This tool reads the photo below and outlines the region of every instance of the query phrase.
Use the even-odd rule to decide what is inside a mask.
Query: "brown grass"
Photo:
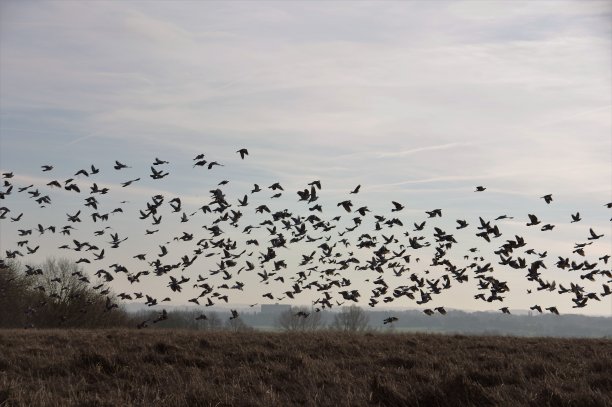
[[[303,334],[261,333],[236,334],[225,332],[204,333],[166,330],[148,331],[122,330],[58,330],[24,331],[0,331],[0,406],[356,406],[364,405],[399,406],[496,406],[500,405],[563,406],[612,406],[612,341],[601,339],[556,339],[427,335],[421,334],[369,334],[355,335],[325,332]]]

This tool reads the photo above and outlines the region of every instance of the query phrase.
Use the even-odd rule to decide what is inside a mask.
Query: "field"
[[[455,336],[418,334],[264,333],[199,332],[166,330],[119,330],[0,330],[0,406],[11,406],[350,406],[370,405],[393,406],[469,406],[525,405],[540,406],[612,406],[612,341],[604,339],[567,339]]]

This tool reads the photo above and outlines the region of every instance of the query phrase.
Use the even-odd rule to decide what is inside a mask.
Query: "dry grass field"
[[[6,330],[0,332],[0,406],[7,406],[383,406],[517,406],[612,406],[612,341],[601,339],[566,339],[454,336],[415,334],[347,334],[326,332],[298,334],[256,332],[245,334],[222,332],[204,333],[168,330],[143,331],[127,330]]]

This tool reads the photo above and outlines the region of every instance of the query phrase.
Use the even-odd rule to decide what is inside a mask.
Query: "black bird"
[[[160,160],[160,159],[156,157],[154,162],[153,165],[157,165],[168,164],[170,163],[168,161]]]
[[[347,212],[351,212],[351,208],[353,204],[352,204],[350,200],[346,200],[337,204],[337,206],[342,206]]]
[[[442,215],[442,210],[440,209],[435,209],[431,211],[426,211],[426,212],[430,218],[437,217],[435,216],[441,217]]]
[[[535,305],[531,307],[530,306],[530,310],[536,310],[540,313],[542,313],[543,312],[541,307],[539,305]]]
[[[546,195],[545,195],[539,198],[546,200],[544,201],[548,204],[549,204],[553,201],[552,194],[548,194]]]
[[[464,220],[456,220],[456,222],[460,225],[455,228],[457,229],[462,229],[468,226],[468,223]]]
[[[320,180],[316,180],[309,183],[307,184],[310,186],[314,186],[319,190],[321,190],[321,182]]]
[[[388,317],[383,320],[383,324],[387,324],[392,323],[399,320],[398,319],[397,317]]]
[[[556,307],[552,306],[554,307],[549,307],[545,309],[549,311],[554,314],[559,315],[559,313]]]
[[[159,314],[157,318],[153,320],[153,323],[156,323],[161,321],[166,320],[168,319],[168,315],[166,310],[164,308],[160,314]]]
[[[437,311],[441,314],[446,316],[447,312],[443,307],[437,307],[433,309]]]
[[[475,192],[481,192],[486,190],[486,187],[481,186],[477,186]]]
[[[392,203],[394,206],[394,207],[391,211],[391,212],[400,211],[405,207],[401,204],[395,201],[392,201]]]
[[[79,220],[79,216],[81,212],[79,209],[76,214],[72,215],[67,214],[68,220],[68,221],[73,222],[81,222],[80,218]]]
[[[163,170],[157,170],[153,167],[151,166],[150,168],[152,173],[150,175],[151,178],[156,180],[159,179],[163,178],[168,175],[169,175],[169,172],[164,173]]]
[[[590,237],[588,237],[588,240],[596,240],[604,236],[604,234],[598,235],[594,232],[592,228],[591,227],[589,231],[590,233]]]
[[[126,168],[131,168],[126,165],[118,161],[115,161],[114,169],[116,170],[120,170]]]
[[[423,223],[419,223],[421,224],[414,223],[414,231],[422,231],[424,228],[426,224],[426,221],[421,222]]]
[[[235,152],[239,154],[240,154],[242,160],[243,158],[244,160],[245,155],[248,155],[248,150],[245,148],[243,148],[237,151]]]
[[[134,179],[121,183],[122,187],[126,187],[130,185],[134,182],[136,182],[140,180],[140,178],[135,178],[137,179]]]
[[[357,187],[355,187],[355,189],[348,194],[357,194],[359,192],[361,185],[357,185]]]
[[[275,190],[279,189],[278,190],[284,191],[283,187],[277,182],[268,187],[270,189]]]
[[[528,216],[530,220],[530,222],[525,225],[530,226],[532,226],[537,225],[542,222],[537,218],[537,216],[532,214],[528,214]]]

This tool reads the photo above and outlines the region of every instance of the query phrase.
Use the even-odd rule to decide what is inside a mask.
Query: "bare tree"
[[[351,305],[350,307],[343,307],[342,311],[336,314],[330,328],[337,330],[349,332],[361,332],[368,329],[369,317],[363,309],[355,305]]]
[[[292,308],[281,313],[277,318],[276,323],[278,327],[285,331],[312,331],[320,329],[322,322],[321,313],[315,312],[312,308],[302,307],[292,307]]]
[[[216,312],[204,313],[200,311],[192,311],[191,317],[196,323],[195,328],[199,330],[212,331],[216,330],[220,330],[223,326],[222,320]]]
[[[16,305],[24,308],[18,311],[25,313],[25,326],[42,327],[93,327],[126,325],[129,319],[126,313],[120,310],[114,295],[107,289],[105,294],[99,293],[90,286],[89,278],[79,265],[67,259],[58,259],[49,258],[42,265],[34,267],[22,267],[17,264],[11,266],[13,276],[9,278],[14,287],[13,292],[19,286],[19,294],[22,298],[19,302],[11,305],[10,309],[16,310]],[[5,276],[10,273],[3,270]]]
[[[227,320],[225,325],[225,329],[230,331],[233,332],[246,332],[251,331],[254,329],[253,328],[247,325],[240,317],[235,317],[237,318],[232,318]]]
[[[207,319],[205,322],[203,329],[210,331],[213,330],[220,330],[222,327],[222,323],[221,319],[217,313],[215,312],[211,312],[207,315]]]
[[[18,262],[12,261],[4,262],[0,270],[0,328],[21,327],[25,327],[29,325],[30,321],[35,305],[43,299],[43,296],[33,290],[33,278],[19,271],[23,268]]]

